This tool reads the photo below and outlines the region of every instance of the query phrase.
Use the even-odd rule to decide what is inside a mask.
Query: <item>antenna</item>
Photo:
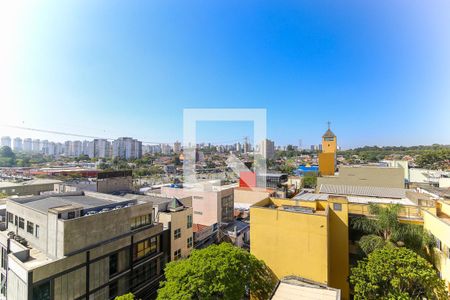
[[[328,130],[330,130],[330,126],[331,122],[329,121],[327,122],[328,128]]]

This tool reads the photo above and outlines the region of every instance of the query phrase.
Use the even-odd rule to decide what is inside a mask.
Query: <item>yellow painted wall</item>
[[[333,152],[323,152],[319,154],[319,171],[321,175],[330,176],[335,174],[336,160],[335,153]]]
[[[325,153],[336,153],[337,151],[337,137],[334,137],[332,141],[329,141],[324,138],[322,138],[322,152]]]
[[[253,206],[250,208],[251,222],[250,230],[251,248],[251,253],[264,261],[279,279],[285,276],[291,275],[295,275],[326,284],[328,283],[328,241],[327,218],[324,213],[316,214],[310,214],[291,212],[280,210]]]
[[[429,212],[425,211],[423,214],[424,218],[424,228],[428,230],[437,238],[441,241],[442,245],[442,251],[436,249],[439,258],[436,264],[437,269],[441,272],[441,276],[446,282],[447,287],[450,292],[450,260],[448,256],[448,252],[450,247],[450,223],[448,223]]]
[[[335,197],[329,196],[329,209],[328,213],[329,219],[329,257],[330,261],[329,278],[329,286],[340,289],[342,299],[349,299],[349,286],[348,282],[349,270],[349,251],[348,212],[348,200],[344,197]]]

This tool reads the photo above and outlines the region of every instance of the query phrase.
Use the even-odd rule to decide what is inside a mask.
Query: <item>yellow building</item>
[[[266,263],[278,279],[288,276],[299,276],[341,290],[342,299],[349,299],[349,286],[347,280],[349,274],[348,225],[348,204],[345,197],[332,197],[327,201],[295,201],[288,199],[267,198],[255,204],[250,208],[251,222],[250,230],[251,248],[251,253]]]
[[[337,138],[336,135],[331,131],[330,127],[330,123],[328,123],[328,129],[322,137],[322,153],[319,154],[319,172],[323,175],[334,175],[336,167]]]
[[[251,253],[266,263],[278,279],[288,276],[299,276],[341,290],[342,299],[348,299],[349,295],[348,277],[349,273],[349,255],[355,251],[355,246],[349,239],[349,217],[362,216],[370,216],[368,204],[373,202],[382,205],[388,205],[392,203],[399,203],[402,207],[399,216],[400,221],[424,226],[436,239],[437,243],[436,250],[439,258],[436,263],[436,267],[445,281],[450,293],[450,200],[430,198],[427,194],[405,190],[406,198],[401,199],[357,196],[341,196],[312,193],[308,195],[303,194],[297,198],[289,199],[268,198],[257,203],[250,207],[251,222],[250,231],[250,237]]]

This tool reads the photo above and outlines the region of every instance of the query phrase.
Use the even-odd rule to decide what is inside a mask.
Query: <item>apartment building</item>
[[[4,146],[11,147],[11,138],[8,136],[2,136],[0,140],[0,144],[2,148]]]
[[[194,243],[193,238],[193,220],[192,197],[187,197],[182,199],[163,197],[156,195],[140,195],[126,194],[125,198],[133,198],[137,197],[141,201],[153,203],[153,213],[155,217],[155,221],[163,224],[164,230],[169,230],[170,242],[170,260],[175,260],[189,256],[193,248]]]
[[[112,299],[117,296],[131,291],[141,299],[147,299],[156,293],[165,263],[170,260],[170,242],[167,230],[163,229],[163,224],[154,222],[153,203],[98,193],[77,192],[40,196],[15,198],[6,200],[7,220],[7,229],[0,232],[0,240],[2,256],[1,275],[2,280],[1,297],[8,299]]]
[[[348,237],[348,200],[344,197],[333,196],[326,202],[302,202],[285,199],[268,198],[253,205],[250,209],[251,220],[250,231],[250,249],[252,254],[266,263],[278,279],[292,275],[299,276],[318,283],[341,290],[342,299],[349,299],[349,286],[347,279],[349,272]]]
[[[233,189],[237,186],[236,184],[228,185],[222,185],[220,181],[209,181],[196,184],[184,184],[182,187],[178,186],[165,186],[161,188],[161,195],[167,197],[175,197],[179,199],[188,197],[192,197],[193,218],[194,230],[193,228],[195,245],[203,244],[216,238],[219,229],[221,225],[226,225],[233,221],[234,203],[234,194]]]
[[[184,198],[188,197],[192,197],[193,217],[193,222],[196,224],[200,224],[208,226],[231,222],[233,219],[234,197],[234,188],[238,186],[236,184],[222,185],[220,181],[207,181],[196,184],[185,184],[182,186],[163,186],[161,189],[161,195],[168,197]]]
[[[13,150],[17,152],[21,152],[23,149],[22,139],[20,137],[16,137],[15,139],[14,137],[13,144]]]
[[[118,157],[119,158],[130,159],[141,158],[142,156],[142,142],[139,141],[135,139],[128,137],[120,137],[112,142],[112,157],[114,158]]]

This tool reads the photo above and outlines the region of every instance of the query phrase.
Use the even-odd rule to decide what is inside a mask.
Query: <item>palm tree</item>
[[[374,217],[365,217],[365,216],[354,218],[351,223],[353,228],[362,232],[365,234],[358,242],[361,249],[366,256],[375,250],[385,247],[400,247],[404,246],[414,251],[431,262],[434,258],[434,250],[435,241],[431,234],[424,230],[422,226],[413,224],[401,223],[398,216],[401,209],[400,204],[395,204],[384,207],[377,204],[369,204],[369,213]]]

